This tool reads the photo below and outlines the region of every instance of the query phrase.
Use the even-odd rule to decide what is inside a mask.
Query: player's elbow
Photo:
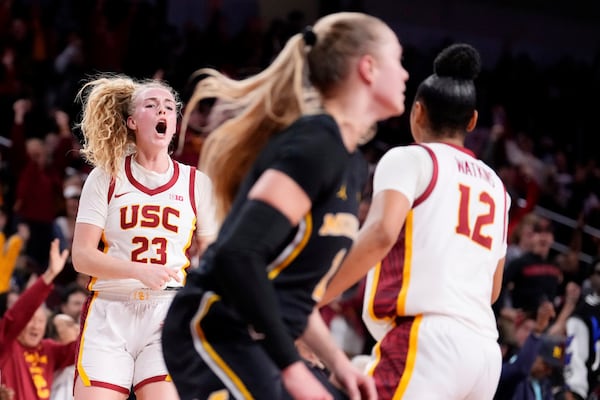
[[[78,246],[73,245],[71,251],[71,260],[75,271],[82,273],[88,273],[84,270],[86,256],[90,252]]]
[[[376,223],[372,224],[370,228],[371,235],[373,242],[374,247],[387,250],[391,248],[396,241],[397,240],[398,230],[391,225],[389,221],[381,220]]]

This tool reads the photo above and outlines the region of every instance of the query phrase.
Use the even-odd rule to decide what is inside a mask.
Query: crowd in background
[[[204,66],[216,67],[232,76],[244,77],[265,67],[289,37],[311,22],[298,10],[274,21],[249,20],[243,29],[231,37],[216,1],[206,28],[169,26],[157,5],[151,2],[110,0],[58,2],[47,8],[48,2],[0,0],[0,228],[3,232],[0,255],[1,314],[35,278],[46,270],[52,238],[59,237],[62,249],[70,246],[81,187],[90,168],[78,154],[81,138],[74,123],[80,113],[75,97],[83,79],[97,72],[125,73],[137,78],[162,78],[171,84],[186,102],[198,78],[193,72]],[[523,345],[529,332],[546,332],[551,323],[554,335],[565,337],[567,319],[587,295],[595,293],[593,268],[600,251],[600,168],[597,157],[594,118],[599,100],[584,101],[584,93],[600,90],[600,53],[591,65],[567,58],[552,66],[538,66],[525,54],[512,55],[508,47],[494,68],[485,70],[478,82],[480,126],[467,139],[467,146],[499,173],[513,199],[510,221],[505,290],[496,310],[507,361]],[[323,312],[350,355],[367,354],[371,341],[360,321],[361,286]],[[183,151],[175,151],[175,158],[197,166],[202,142],[215,123],[213,102],[203,102],[192,113]],[[70,315],[77,322],[78,312],[64,310],[74,292],[81,307],[87,277],[76,273],[68,260],[66,267],[54,281],[55,287],[46,302],[50,312]],[[374,139],[362,148],[372,166],[390,146],[409,143],[408,115],[382,122]],[[410,38],[402,38],[405,48],[403,64],[409,72],[407,107],[417,84],[429,73],[432,58],[438,49],[410,48]],[[519,271],[531,264],[549,266],[541,281],[527,280]],[[369,188],[365,189],[365,210],[368,206]],[[522,260],[529,253],[535,254],[536,260]],[[532,294],[531,285],[540,290]]]

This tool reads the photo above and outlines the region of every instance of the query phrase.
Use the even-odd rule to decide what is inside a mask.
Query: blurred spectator
[[[73,364],[75,360],[76,341],[66,344],[61,344],[51,339],[44,339],[48,317],[47,310],[43,303],[52,288],[52,282],[64,266],[69,251],[60,252],[58,240],[54,240],[51,246],[48,269],[35,281],[35,283],[21,294],[16,302],[8,310],[0,321],[0,369],[2,373],[2,379],[6,386],[15,391],[16,398],[30,400],[45,399],[49,397],[55,370]]]
[[[65,204],[65,215],[58,216],[54,221],[54,236],[60,239],[61,249],[70,249],[72,244],[73,235],[81,191],[81,186],[77,186],[76,184],[69,184],[63,188],[63,196]]]
[[[507,249],[505,265],[510,264],[515,259],[528,252],[532,251],[534,246],[534,238],[535,234],[534,230],[539,218],[535,213],[528,213],[522,218],[511,233]]]
[[[538,307],[542,302],[547,300],[553,303],[558,295],[558,291],[562,276],[559,267],[551,258],[550,250],[554,240],[552,222],[545,218],[541,218],[534,227],[534,243],[532,249],[506,266],[505,270],[502,296],[499,301],[502,306],[509,305],[514,308],[521,309],[530,316],[534,316]],[[508,302],[503,296],[509,296]]]
[[[600,186],[600,177],[597,170],[595,160],[589,159],[587,160],[577,160],[573,176],[572,191],[565,210],[570,218],[577,219],[580,215],[589,216],[600,204],[598,189]]]
[[[4,127],[10,125],[10,107],[16,98],[24,93],[27,79],[26,74],[26,68],[24,68],[22,59],[17,53],[15,48],[12,44],[4,42],[0,44],[0,121]]]
[[[29,160],[20,175],[17,187],[14,209],[19,221],[27,224],[30,229],[31,237],[24,252],[36,262],[35,273],[41,274],[43,266],[47,264],[49,244],[52,239],[52,225],[57,212],[57,197],[61,192],[62,183],[58,174],[49,163],[47,151],[42,140],[35,138],[27,139],[26,147]]]
[[[198,166],[201,152],[204,141],[210,132],[207,130],[209,114],[215,101],[212,99],[207,99],[197,102],[189,113],[185,132],[181,132],[182,124],[178,130],[178,147],[174,154],[174,158],[182,163],[194,166]]]
[[[72,132],[70,124],[71,124],[69,115],[64,110],[54,110],[52,113],[52,118],[55,125],[56,131],[47,133],[45,138],[45,142],[53,169],[58,173],[61,179],[66,179],[70,177],[75,177],[71,183],[80,185],[84,182],[77,182],[77,174],[88,174],[91,170],[91,166],[86,163],[80,153],[81,146]]]
[[[50,394],[50,400],[73,400],[73,389],[75,377],[75,364],[66,366],[62,369],[56,371],[54,377]],[[54,316],[51,321],[51,326],[54,333],[50,337],[60,343],[67,344],[74,342],[78,337],[80,328],[78,323],[69,315],[60,313]]]
[[[80,82],[84,77],[86,64],[84,42],[79,33],[75,31],[71,31],[67,35],[65,46],[62,50],[56,57],[53,65],[55,80],[48,95],[48,103],[65,110],[70,115],[75,110],[72,100],[75,98]]]
[[[535,397],[529,378],[540,379],[538,373],[542,366],[538,360],[542,354],[542,345],[544,341],[544,334],[555,314],[554,308],[550,302],[546,301],[538,307],[536,319],[526,318],[519,322],[511,340],[511,347],[505,348],[504,361],[502,367],[499,385],[495,396],[496,400],[523,399],[551,399],[547,395],[542,397]]]
[[[89,275],[79,272],[77,272],[77,276],[75,280],[75,283],[79,286],[87,289],[88,287],[89,281],[90,283],[91,278]]]
[[[3,158],[7,163],[8,174],[7,178],[9,185],[15,185],[21,173],[28,161],[26,147],[26,132],[26,119],[32,108],[32,103],[31,99],[26,98],[22,98],[15,101],[12,105],[13,118],[11,127],[8,138],[11,144],[5,149],[3,149]],[[10,203],[12,206],[12,199],[7,199]],[[11,192],[15,189],[11,187]]]
[[[73,282],[66,286],[62,292],[61,305],[60,303],[59,312],[72,318],[75,321],[79,323],[83,307],[87,299],[89,294],[88,290],[74,282]]]
[[[539,343],[538,351],[534,355],[534,359],[530,369],[528,375],[517,384],[512,400],[554,400],[559,393],[563,391],[562,382],[555,382],[552,378],[557,371],[562,371],[564,363],[563,357],[564,349],[564,341],[560,338],[548,336],[542,336]],[[524,353],[521,357],[528,357]],[[530,348],[536,348],[535,344]]]
[[[582,297],[581,296],[582,291],[581,286],[572,281],[567,283],[565,290],[564,300],[561,304],[557,317],[549,330],[550,334],[567,338],[567,329],[566,327],[568,318],[575,312],[576,308],[580,302]]]
[[[60,132],[53,145],[49,146],[50,142],[37,137],[30,137],[25,140],[25,118],[32,110],[31,102],[27,100],[19,100],[14,103],[15,116],[12,129],[12,136],[14,148],[11,152],[14,159],[21,157],[25,159],[25,164],[14,172],[18,178],[13,209],[17,221],[28,224],[32,236],[24,252],[37,264],[33,272],[40,274],[47,263],[48,257],[49,244],[53,237],[52,232],[52,225],[57,214],[61,196],[66,154],[73,146],[73,139],[68,126],[68,118],[64,112],[55,112],[54,117]],[[20,153],[23,140],[25,153]],[[51,134],[46,138],[52,138]]]
[[[16,233],[10,236],[7,241],[4,233],[5,215],[3,211],[0,211],[0,293],[7,293],[10,289],[10,281],[17,262],[17,259],[23,247],[27,242],[29,238],[29,230],[27,226],[23,224],[20,224]]]
[[[564,374],[566,385],[574,399],[583,400],[592,398],[596,399],[600,397],[600,366],[598,362],[600,343],[600,259],[594,259],[589,280],[592,292],[586,295],[571,317],[567,321],[567,339],[566,362]]]
[[[558,149],[554,151],[552,159],[549,161],[547,178],[545,182],[542,186],[542,192],[539,203],[542,206],[556,212],[563,214],[569,213],[567,207],[569,200],[572,195],[572,187],[574,179],[571,169],[570,163],[566,151],[562,149]]]
[[[522,132],[515,134],[508,117],[505,107],[500,104],[492,106],[492,125],[488,136],[488,140],[482,152],[481,157],[486,163],[495,169],[503,181],[512,200],[511,205],[508,231],[509,237],[524,216],[533,211],[538,202],[543,178],[544,164],[533,154],[533,141],[528,135]]]

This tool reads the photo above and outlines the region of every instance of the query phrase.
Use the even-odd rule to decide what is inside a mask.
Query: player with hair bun
[[[491,306],[500,293],[507,238],[507,222],[510,199],[501,180],[492,169],[477,159],[464,145],[465,136],[474,129],[477,120],[475,79],[481,67],[478,51],[468,44],[454,44],[443,50],[434,60],[434,72],[418,86],[410,117],[410,124],[416,144],[391,149],[381,159],[375,169],[372,204],[354,246],[328,287],[322,303],[329,302],[368,273],[362,318],[376,341],[367,372],[375,378],[379,399],[461,399],[484,400],[493,398],[501,371],[501,356],[495,319]]]

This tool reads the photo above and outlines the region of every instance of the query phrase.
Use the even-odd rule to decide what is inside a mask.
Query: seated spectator
[[[52,281],[63,270],[68,254],[67,250],[59,252],[59,243],[56,238],[51,244],[48,268],[31,286],[22,293],[14,304],[7,311],[0,321],[0,369],[2,373],[2,380],[6,386],[14,391],[17,399],[31,400],[48,399],[53,381],[55,370],[63,368],[74,363],[77,341],[63,344],[51,339],[44,339],[48,317],[44,302],[53,287]]]

